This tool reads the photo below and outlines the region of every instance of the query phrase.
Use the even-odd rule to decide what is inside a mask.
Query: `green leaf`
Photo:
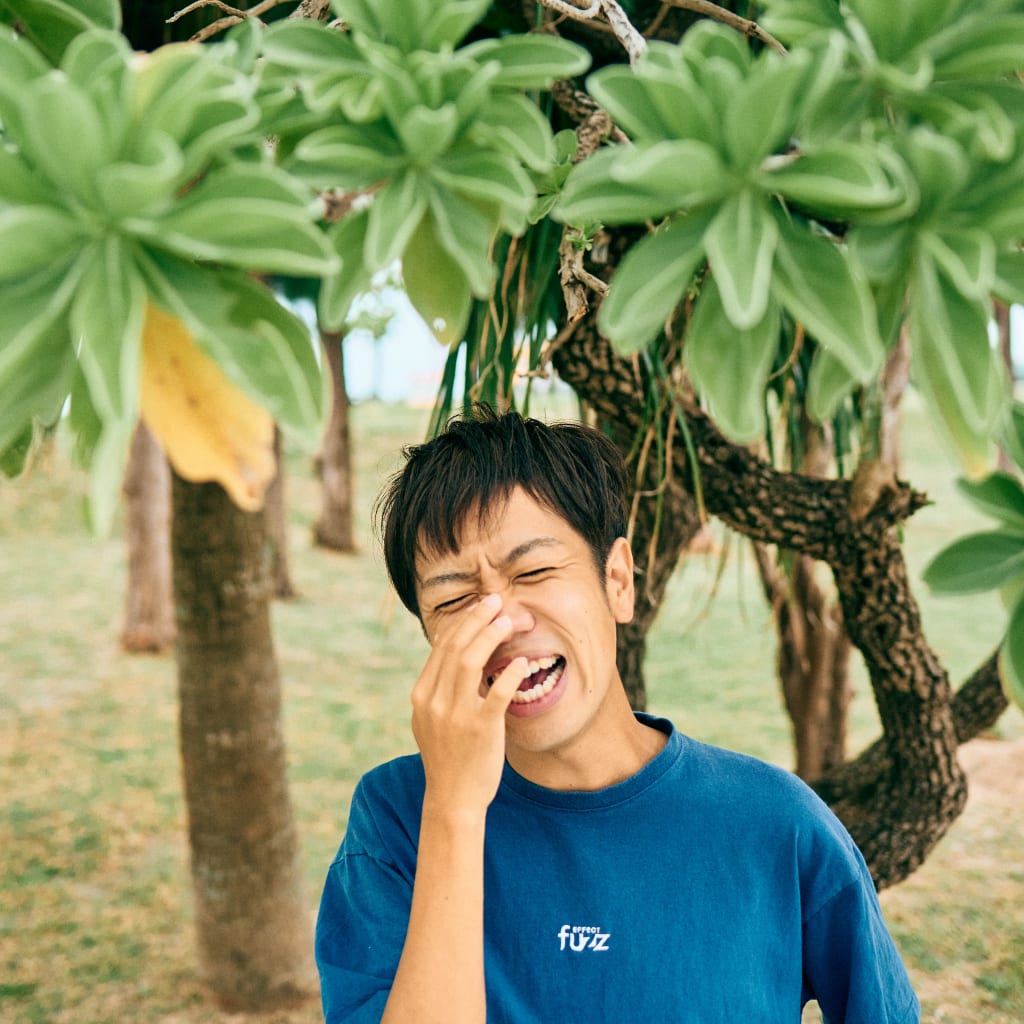
[[[704,211],[672,219],[629,249],[616,270],[599,312],[599,327],[621,355],[631,355],[642,350],[663,331],[666,323],[681,300],[690,280],[704,259],[703,239],[711,214]]]
[[[1013,400],[1009,404],[1001,433],[1002,440],[1007,452],[1018,468],[1024,471],[1024,402]]]
[[[694,207],[728,194],[732,181],[716,152],[709,145],[693,140],[672,140],[651,144],[638,144],[620,149],[615,160],[610,162],[608,170],[613,180],[665,197],[665,212]]]
[[[74,38],[94,25],[111,29],[119,29],[121,22],[120,4],[115,0],[75,0],[74,4],[60,0],[5,0],[0,5],[0,14],[9,13],[17,23],[21,31],[51,63],[58,64],[66,48]]]
[[[467,139],[475,144],[495,147],[514,156],[529,168],[540,171],[546,170],[554,158],[554,153],[549,122],[536,105],[522,95],[503,91],[492,96],[480,106],[477,116],[467,132]]]
[[[747,328],[739,329],[731,322],[715,279],[710,279],[701,289],[687,333],[684,357],[693,383],[704,399],[717,425],[733,440],[739,443],[751,442],[762,436],[765,430],[764,391],[778,348],[780,322],[779,307],[771,301],[761,320]]]
[[[574,166],[567,179],[553,214],[558,220],[577,225],[592,223],[612,224],[641,223],[658,219],[681,208],[684,198],[708,197],[712,192],[721,193],[729,185],[723,175],[712,175],[714,152],[698,143],[680,142],[665,142],[652,145],[642,153],[634,153],[631,146],[608,146]],[[692,163],[675,166],[674,159],[691,156]],[[676,173],[676,178],[665,181],[663,172]],[[685,196],[682,191],[688,187],[694,189]]]
[[[590,75],[586,82],[588,92],[626,133],[635,141],[656,142],[672,138],[686,138],[696,134],[686,119],[693,107],[692,98],[699,92],[691,79],[673,69],[643,67],[642,74],[625,64],[611,64]]]
[[[958,594],[983,592],[999,588],[1024,573],[1024,536],[1001,530],[994,530],[972,534],[961,538],[946,547],[933,558],[924,571],[923,579],[930,588],[939,593]]]
[[[590,67],[591,55],[586,49],[562,38],[546,34],[533,33],[526,35],[515,35],[481,40],[462,48],[460,54],[480,62],[494,61],[501,67],[493,84],[516,89],[548,89],[554,81],[573,77],[584,73]]]
[[[1008,697],[1019,709],[1024,710],[1024,596],[1017,603],[1010,616],[1005,637],[1000,649],[998,664],[1001,679]]]
[[[6,452],[36,419],[48,424],[55,421],[67,396],[75,363],[74,349],[65,319],[51,319],[32,332],[13,339],[5,333],[0,353],[0,393],[4,396],[0,406],[0,452]],[[0,329],[5,328],[9,311],[0,308]]]
[[[806,53],[793,53],[784,58],[772,51],[765,51],[755,64],[725,112],[724,135],[731,166],[744,170],[754,168],[764,157],[789,143],[800,106],[793,101],[807,74],[809,57]]]
[[[184,184],[185,166],[180,149],[170,138],[161,132],[152,132],[139,140],[131,161],[115,161],[98,169],[96,180],[96,189],[100,203],[112,219],[131,218],[148,215],[157,215],[172,202],[179,187]]]
[[[765,13],[760,23],[768,31],[784,42],[806,42],[823,37],[834,30],[842,30],[844,23],[840,8],[831,0],[764,0]]]
[[[928,254],[937,266],[941,268],[946,279],[966,297],[984,301],[990,295],[995,279],[996,253],[992,238],[984,231],[973,229],[943,229],[937,230],[920,230],[917,236],[921,251]]]
[[[328,330],[339,330],[343,327],[354,299],[361,292],[370,288],[370,276],[363,259],[363,254],[368,223],[368,210],[352,212],[333,225],[328,232],[328,240],[339,261],[339,269],[324,280],[320,292],[318,318],[321,325]]]
[[[912,187],[902,166],[898,177],[895,170],[897,157],[884,157],[882,150],[869,148],[863,144],[838,141],[802,155],[776,162],[769,161],[757,177],[758,185],[768,191],[780,194],[791,203],[825,217],[846,217],[860,213],[894,209],[913,201],[915,195],[908,196],[907,188]]]
[[[995,296],[1007,304],[1024,303],[1024,251],[1015,251],[1007,253],[1002,253],[997,256],[995,274],[992,289]]]
[[[778,217],[780,233],[772,282],[773,291],[793,316],[859,380],[869,379],[880,367],[884,354],[871,294],[862,272],[836,245],[782,217]]]
[[[445,187],[465,197],[498,204],[502,209],[504,226],[513,234],[519,234],[525,229],[527,216],[534,198],[534,187],[528,176],[512,158],[498,153],[472,150],[449,153],[436,162],[430,170],[431,177]]]
[[[12,381],[12,366],[19,365],[40,342],[41,338],[58,330],[56,323],[66,311],[84,266],[84,260],[57,262],[44,271],[3,285],[0,301],[0,380]],[[65,345],[71,346],[70,336],[64,326]],[[0,387],[0,394],[8,395],[8,387]]]
[[[286,69],[307,74],[349,68],[349,62],[360,60],[356,47],[348,34],[330,28],[324,23],[306,18],[289,18],[270,24],[264,32],[261,51],[271,73]]]
[[[847,367],[829,350],[819,346],[814,355],[808,376],[807,389],[807,408],[812,419],[818,423],[827,423],[835,416],[840,404],[861,382],[851,375]]]
[[[104,423],[134,419],[138,405],[140,341],[146,294],[145,286],[129,251],[118,238],[111,236],[95,245],[86,263],[70,309],[71,328],[80,345],[79,360],[93,402]]]
[[[489,0],[447,0],[438,5],[433,15],[428,21],[421,45],[433,50],[443,50],[448,46],[454,46],[459,43],[472,27],[482,19],[489,5]]]
[[[87,511],[90,527],[94,534],[101,537],[109,536],[121,498],[121,486],[135,424],[134,418],[125,418],[104,422],[97,440],[90,453]]]
[[[334,270],[334,259],[321,232],[312,221],[313,208],[308,193],[293,179],[268,165],[234,164],[214,170],[150,228],[148,224],[150,243],[190,258],[215,261],[248,269],[302,276],[318,276]]]
[[[388,177],[404,164],[406,159],[394,135],[388,130],[379,126],[336,125],[313,132],[300,141],[294,152],[294,163],[290,168],[305,179],[322,186],[356,190],[369,186]]]
[[[29,423],[17,436],[4,447],[0,447],[0,474],[10,479],[16,478],[23,472],[35,444],[37,431],[34,423]]]
[[[741,191],[725,203],[712,222],[704,239],[711,268],[720,292],[721,303],[730,322],[739,330],[749,331],[764,321],[769,302],[773,260],[778,239],[778,227],[763,197],[750,188]]]
[[[407,245],[402,260],[404,286],[411,303],[442,344],[453,345],[461,341],[467,324],[472,300],[469,284],[459,265],[441,244],[432,214],[428,211]]]
[[[395,123],[396,132],[410,160],[420,167],[427,167],[442,153],[449,148],[459,126],[458,112],[455,103],[446,103],[436,109],[420,104],[406,111]]]
[[[365,239],[364,260],[371,273],[382,269],[399,257],[423,216],[428,201],[421,174],[408,172],[394,178],[375,194],[369,213],[368,227]]]
[[[492,206],[462,197],[435,185],[430,191],[429,202],[437,237],[446,252],[455,259],[469,283],[472,293],[480,298],[489,296],[493,287],[494,271],[490,249],[498,229],[499,221],[498,211]]]
[[[1005,527],[1012,531],[1024,533],[1024,486],[1017,477],[1002,471],[998,471],[981,480],[975,481],[961,478],[956,482],[959,489],[981,512],[1000,520]]]
[[[909,320],[913,366],[923,380],[927,380],[926,390],[941,416],[952,424],[960,420],[979,435],[988,435],[994,429],[1006,391],[1006,384],[993,375],[995,356],[990,345],[988,332],[989,310],[987,303],[975,298],[969,298],[956,288],[926,255],[921,252],[915,262]]]
[[[1021,54],[1024,49],[1024,20],[1018,10],[1012,13],[978,12],[972,17],[959,17],[943,31],[930,39],[929,50],[935,64],[937,76],[944,78],[968,78],[993,77],[1019,72],[1021,64]]]
[[[49,206],[26,206],[0,207],[0,282],[9,281],[47,269],[57,262],[66,262],[83,243],[84,237],[80,226],[62,210]]]
[[[26,92],[23,102],[24,134],[19,142],[27,158],[45,175],[60,194],[68,193],[91,206],[95,203],[95,177],[98,170],[112,155],[106,147],[106,134],[97,110],[85,92],[61,75],[56,73],[33,83]]]

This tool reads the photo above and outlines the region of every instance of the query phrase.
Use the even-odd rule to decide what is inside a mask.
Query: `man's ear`
[[[634,563],[631,548],[625,537],[619,537],[614,542],[610,550],[605,566],[606,586],[606,596],[616,622],[625,624],[633,619],[635,592],[634,585]]]

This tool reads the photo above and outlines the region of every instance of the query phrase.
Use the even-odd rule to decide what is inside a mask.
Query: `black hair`
[[[447,555],[458,550],[461,530],[468,515],[475,512],[481,524],[518,486],[543,506],[563,518],[588,544],[601,579],[612,544],[627,531],[627,476],[623,459],[615,445],[597,430],[579,423],[566,421],[549,424],[511,412],[500,415],[487,405],[474,405],[465,416],[450,420],[443,432],[427,442],[403,448],[405,464],[390,480],[375,503],[375,517],[382,542],[388,574],[404,606],[420,618],[416,591],[415,559],[418,552]]]

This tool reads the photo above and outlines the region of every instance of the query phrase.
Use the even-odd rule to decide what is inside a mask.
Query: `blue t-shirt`
[[[780,768],[691,740],[663,720],[639,717],[669,735],[665,748],[636,775],[617,785],[591,792],[552,791],[531,783],[506,766],[500,788],[488,812],[485,837],[485,964],[489,1024],[798,1024],[804,1002],[816,998],[829,1024],[918,1024],[919,1005],[885,925],[866,865],[842,824],[805,784]],[[327,877],[317,926],[316,949],[327,1024],[368,1024],[380,1021],[404,942],[413,886],[424,777],[418,755],[386,763],[363,777],[353,797],[347,834]]]

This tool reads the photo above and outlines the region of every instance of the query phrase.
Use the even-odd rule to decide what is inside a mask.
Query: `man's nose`
[[[528,605],[517,591],[514,583],[495,588],[502,598],[502,606],[499,614],[506,616],[511,620],[514,633],[528,633],[535,627],[536,621],[532,611]]]

